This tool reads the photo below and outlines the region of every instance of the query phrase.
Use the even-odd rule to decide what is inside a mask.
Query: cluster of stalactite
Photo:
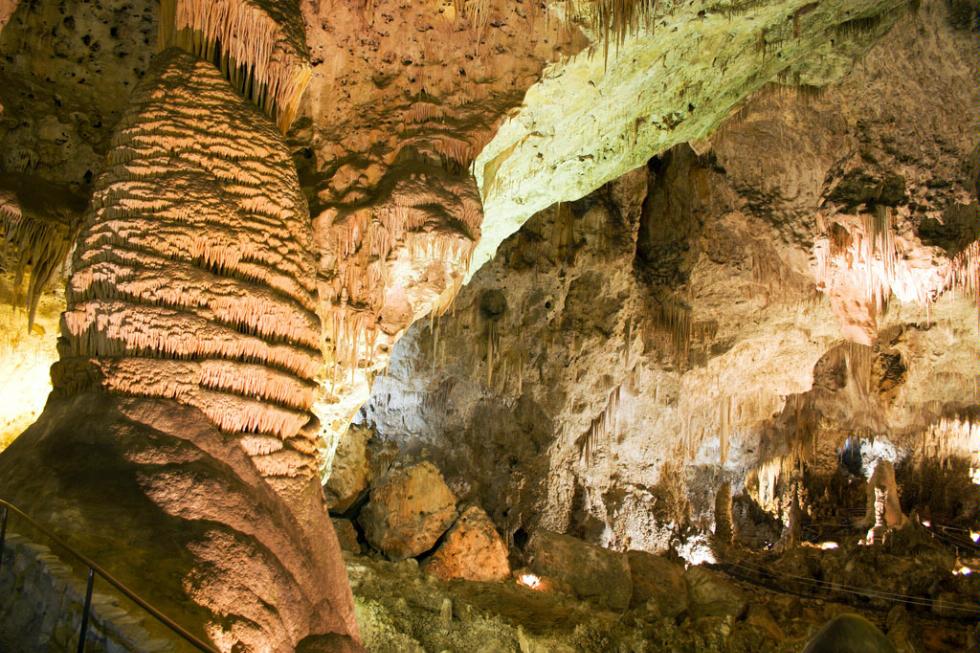
[[[304,27],[296,0],[163,0],[161,4],[160,49],[176,46],[215,64],[236,89],[276,119],[281,130],[285,132],[296,116],[302,95],[312,76],[305,40]]]
[[[138,91],[115,136],[107,167],[96,183],[91,208],[82,231],[69,282],[60,360],[53,374],[58,390],[72,392],[96,382],[116,393],[172,398],[200,409],[222,430],[247,434],[240,442],[266,476],[315,474],[316,436],[310,413],[322,364],[311,231],[306,208],[288,151],[268,120],[238,98],[213,65],[173,48],[159,57],[154,82]]]
[[[379,357],[379,348],[389,349],[395,338],[414,321],[426,313],[442,315],[458,292],[474,246],[473,234],[478,232],[482,213],[464,201],[458,210],[462,231],[446,227],[445,217],[426,208],[393,204],[351,213],[330,228],[333,240],[329,245],[335,255],[333,269],[320,286],[322,303],[329,307],[324,318],[324,341],[334,385],[346,379],[351,383],[359,367],[372,368]],[[398,319],[386,319],[383,313],[389,303],[389,293],[392,289],[408,300],[408,311]],[[439,270],[433,275],[433,265]]]
[[[32,180],[38,187],[25,194],[27,201],[14,190],[0,190],[0,262],[4,269],[14,273],[15,299],[18,303],[23,302],[28,310],[28,329],[32,328],[41,294],[60,274],[77,233],[78,226],[77,215],[81,210],[76,200],[60,188]],[[10,184],[23,188],[25,184],[23,179],[7,180]],[[23,297],[15,296],[22,292],[25,278],[28,285]]]
[[[904,303],[914,303],[927,308],[948,290],[976,296],[980,274],[980,258],[976,241],[940,266],[925,268],[906,256],[908,247],[897,239],[892,208],[876,207],[871,211],[859,217],[838,215],[826,227],[826,238],[818,241],[813,250],[815,260],[814,273],[818,288],[830,296],[832,303],[843,303],[849,299],[856,299],[869,308],[867,319],[873,324],[893,297]],[[870,345],[874,339],[874,332],[863,335],[852,333],[848,336]]]

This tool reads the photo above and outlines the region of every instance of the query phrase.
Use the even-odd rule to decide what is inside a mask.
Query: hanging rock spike
[[[297,0],[162,0],[159,40],[160,51],[176,46],[218,65],[226,78],[243,94],[275,119],[281,131],[286,132],[296,116],[301,98],[312,76],[302,17]]]

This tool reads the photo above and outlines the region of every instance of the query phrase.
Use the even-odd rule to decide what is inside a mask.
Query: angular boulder
[[[332,513],[345,513],[363,494],[367,490],[370,480],[370,462],[367,444],[373,434],[371,429],[352,425],[341,438],[334,456],[329,477],[325,485],[324,490],[328,507]]]
[[[744,594],[721,574],[700,566],[692,566],[687,569],[684,575],[688,590],[689,604],[689,613],[693,619],[708,617],[726,617],[737,618],[745,611],[747,604]]]
[[[688,606],[687,588],[684,577],[684,568],[682,564],[644,551],[631,550],[627,554],[633,586],[631,607],[637,607],[648,603],[655,607],[660,615],[673,618],[684,612]]]
[[[510,574],[507,546],[484,510],[476,506],[470,506],[460,517],[448,532],[443,542],[429,561],[423,566],[426,572],[444,580],[462,579],[473,581],[501,581],[507,579]]]
[[[395,561],[419,555],[431,549],[456,518],[456,498],[445,482],[439,470],[428,461],[410,466],[391,470],[371,488],[369,501],[359,514],[358,520],[369,543],[388,558]]]
[[[626,556],[569,536],[539,529],[532,538],[528,546],[532,561],[529,568],[536,574],[554,579],[560,583],[569,587],[580,597],[612,609],[622,610],[629,607],[632,590],[632,581]]]

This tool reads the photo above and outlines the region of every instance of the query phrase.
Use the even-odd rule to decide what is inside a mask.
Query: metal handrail
[[[14,513],[56,544],[60,548],[68,552],[88,568],[86,593],[77,652],[83,653],[88,626],[94,580],[97,575],[169,629],[200,651],[207,653],[219,653],[215,649],[192,634],[148,603],[90,559],[67,544],[57,536],[12,504],[0,498],[0,553],[0,569],[2,569],[4,544],[9,511]]]

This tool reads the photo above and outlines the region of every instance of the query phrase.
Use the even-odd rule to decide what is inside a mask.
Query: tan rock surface
[[[722,574],[707,569],[699,566],[691,566],[684,572],[684,579],[688,587],[689,603],[689,611],[693,619],[708,617],[727,617],[731,619],[737,619],[745,610],[747,606],[747,600],[744,594]]]
[[[471,506],[464,511],[446,534],[442,542],[423,567],[424,571],[445,580],[459,579],[474,581],[501,581],[510,577],[507,547],[493,523],[482,509],[476,506]]]
[[[335,513],[344,513],[359,499],[368,488],[371,477],[372,468],[367,444],[372,435],[372,430],[361,427],[352,427],[341,438],[333,460],[329,477],[324,487],[328,507]]]
[[[530,569],[537,574],[555,580],[572,589],[577,596],[615,610],[622,610],[629,606],[632,594],[632,581],[626,556],[588,543],[576,538],[539,529],[530,541],[528,551],[531,558]]]
[[[642,551],[631,550],[627,554],[633,586],[631,605],[634,607],[649,603],[653,603],[658,613],[668,617],[677,616],[686,610],[688,602],[686,585],[684,579],[684,568],[681,563]]]
[[[395,469],[376,481],[370,490],[370,500],[359,514],[358,520],[369,543],[392,560],[400,560],[416,556],[431,549],[456,518],[456,498],[445,482],[439,470],[432,463],[424,462],[405,468]]]
[[[356,554],[362,554],[362,549],[355,526],[350,520],[342,518],[331,518],[339,543],[341,549]]]

